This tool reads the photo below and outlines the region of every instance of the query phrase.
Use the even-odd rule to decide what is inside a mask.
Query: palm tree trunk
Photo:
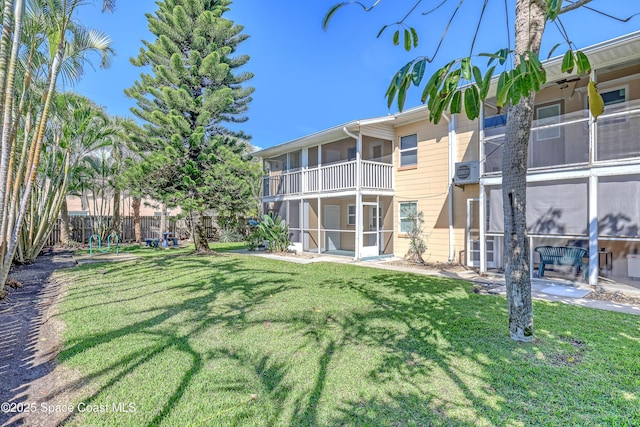
[[[12,252],[9,263],[4,262],[9,251],[11,239],[10,228],[7,219],[10,205],[8,200],[11,184],[8,178],[10,174],[9,165],[9,157],[12,150],[13,142],[11,138],[12,111],[16,69],[22,29],[22,20],[25,8],[24,0],[13,1],[7,0],[4,3],[4,17],[2,35],[0,39],[0,69],[2,73],[0,80],[1,87],[3,91],[3,98],[0,105],[3,117],[2,140],[0,146],[0,293],[2,295],[13,256]],[[6,46],[12,45],[11,55],[7,64]],[[13,21],[13,35],[11,31],[11,21]],[[14,245],[18,242],[16,233]]]
[[[60,220],[60,242],[63,247],[71,247],[71,224],[66,196],[61,205]]]
[[[17,206],[17,200],[12,200],[12,206],[9,210],[10,214],[7,222],[6,233],[8,246],[6,251],[3,255],[2,264],[0,268],[0,286],[3,286],[7,279],[10,267],[17,248],[19,233],[37,173],[41,150],[49,112],[57,78],[63,57],[64,49],[64,38],[62,38],[58,47],[51,69],[50,77],[47,83],[45,95],[41,115],[38,121],[38,127],[31,143],[23,192],[21,196],[19,206]],[[17,215],[14,216],[14,207],[17,207]]]
[[[529,249],[526,219],[526,183],[528,146],[532,122],[535,96],[533,92],[529,97],[521,99],[518,104],[509,108],[508,113],[502,168],[503,173],[502,180],[505,250],[504,255],[505,275],[509,316],[509,327],[511,339],[530,343],[534,338],[534,331],[529,258]],[[516,4],[516,32],[515,55],[517,59],[527,51],[539,53],[542,36],[546,22],[546,11],[539,2],[527,0],[518,0]]]

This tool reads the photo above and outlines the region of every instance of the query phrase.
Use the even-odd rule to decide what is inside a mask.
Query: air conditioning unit
[[[456,185],[475,184],[479,183],[479,161],[469,161],[465,162],[459,162],[455,164],[454,184]]]

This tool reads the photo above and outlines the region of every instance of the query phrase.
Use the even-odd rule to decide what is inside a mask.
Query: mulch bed
[[[57,269],[74,266],[73,252],[66,250],[50,250],[44,255],[40,256],[34,264],[13,267],[8,277],[16,287],[7,287],[8,296],[0,301],[0,335],[2,339],[0,343],[0,405],[4,404],[0,411],[0,426],[41,425],[57,425],[52,419],[47,420],[40,414],[34,418],[23,409],[24,405],[36,403],[38,408],[47,391],[55,388],[54,380],[49,374],[55,366],[55,361],[59,351],[61,333],[63,325],[53,317],[53,311],[60,294],[60,286],[52,280],[51,275]],[[40,391],[33,390],[35,384]]]
[[[421,269],[431,270],[445,272],[460,272],[465,271],[472,270],[472,268],[464,266],[460,264],[454,263],[428,262],[422,264],[406,260],[394,260],[386,262],[386,264],[391,265],[403,266]]]

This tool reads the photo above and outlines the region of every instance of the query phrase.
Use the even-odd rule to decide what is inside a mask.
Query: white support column
[[[323,242],[321,236],[322,212],[321,199],[319,196],[317,199],[317,205],[318,209],[317,216],[317,234],[318,232],[317,239],[317,253],[320,254],[321,252]]]
[[[356,224],[355,228],[356,232],[355,241],[355,249],[354,260],[359,260],[361,256],[360,251],[363,240],[363,217],[362,194],[361,190],[362,168],[362,137],[360,132],[356,139]]]
[[[356,191],[360,193],[362,182],[362,138],[361,134],[359,134],[356,139]]]
[[[528,235],[529,250],[529,254],[530,274],[530,279],[534,279],[534,267],[533,269],[534,263],[534,245],[533,238],[529,236]]]
[[[588,204],[589,220],[589,284],[592,286],[598,287],[598,273],[599,265],[598,242],[599,227],[598,220],[598,190],[598,176],[590,176],[588,184],[589,200]]]
[[[449,123],[448,141],[449,145],[449,205],[449,262],[455,261],[455,245],[454,222],[454,191],[455,187],[453,183],[455,172],[455,168],[457,145],[456,120],[456,115],[452,113]]]
[[[483,181],[485,160],[484,141],[484,104],[481,105],[480,112],[478,121],[479,125],[479,137],[478,141],[479,145],[479,173],[480,177],[479,194],[479,255],[480,273],[486,273],[487,269],[486,256],[486,189]],[[494,252],[494,258],[496,255]]]
[[[362,219],[363,215],[362,196],[361,192],[357,191],[356,194],[356,202],[355,206],[356,208],[355,216],[356,214],[355,223],[355,251],[354,260],[360,259],[361,248],[363,239],[362,232],[363,234],[363,223]]]
[[[317,148],[318,168],[318,172],[317,176],[318,181],[317,190],[320,191],[324,191],[323,177],[322,160],[323,162],[322,155],[322,145],[318,145]]]
[[[380,238],[381,235],[380,230],[380,222],[381,218],[384,222],[381,211],[380,204],[380,197],[378,194],[376,197],[377,210],[377,214],[375,219],[376,223],[376,240],[378,248],[378,256],[380,253],[381,248],[382,250],[382,246],[383,242]]]
[[[589,274],[588,281],[591,286],[598,287],[598,273],[599,265],[598,242],[599,227],[598,222],[598,193],[597,189],[598,185],[598,177],[594,176],[592,167],[594,163],[597,144],[597,124],[596,120],[592,115],[589,108],[589,158],[590,174],[588,184],[588,204],[589,226]],[[592,70],[590,78],[597,83],[597,74],[595,70]]]
[[[486,252],[486,229],[485,231],[486,223],[486,194],[484,186],[480,184],[479,203],[478,209],[479,215],[479,252],[480,273],[486,273],[487,269]],[[496,255],[494,252],[494,258]],[[495,242],[494,247],[495,249]]]
[[[305,230],[304,219],[305,216],[304,211],[305,207],[304,200],[302,197],[300,200],[299,198],[299,217],[300,235],[299,239],[300,243],[304,244],[304,228]]]
[[[473,199],[469,198],[466,202],[466,227],[465,231],[466,251],[466,266],[474,266],[472,252],[473,252],[472,239],[471,228],[472,230],[472,222],[473,204],[474,202],[478,203],[480,201],[477,199]]]
[[[289,200],[285,200],[282,202],[285,204],[284,208],[285,206],[284,212],[285,210],[285,219],[287,223],[290,223],[290,202]],[[278,214],[280,217],[279,213],[278,211]]]
[[[306,147],[301,150],[301,192],[304,193],[308,192],[308,166],[309,160],[308,151],[308,147]]]

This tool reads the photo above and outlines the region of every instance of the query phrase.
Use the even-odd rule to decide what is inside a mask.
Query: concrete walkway
[[[379,260],[355,261],[347,257],[314,254],[308,258],[303,258],[295,256],[284,256],[260,252],[250,252],[243,250],[235,252],[295,263],[304,264],[319,262],[329,262],[360,265],[360,266],[400,272],[407,272],[423,275],[452,278],[474,282],[489,287],[488,294],[507,296],[504,275],[493,273],[481,276],[473,270],[467,270],[456,272],[433,270],[425,268],[391,264],[389,258]],[[541,279],[533,278],[532,283],[532,297],[536,299],[569,304],[585,307],[620,312],[630,314],[640,315],[640,306],[585,298],[592,290],[587,284],[560,279]],[[606,292],[620,292],[631,297],[640,297],[640,290],[611,281],[601,284]]]

